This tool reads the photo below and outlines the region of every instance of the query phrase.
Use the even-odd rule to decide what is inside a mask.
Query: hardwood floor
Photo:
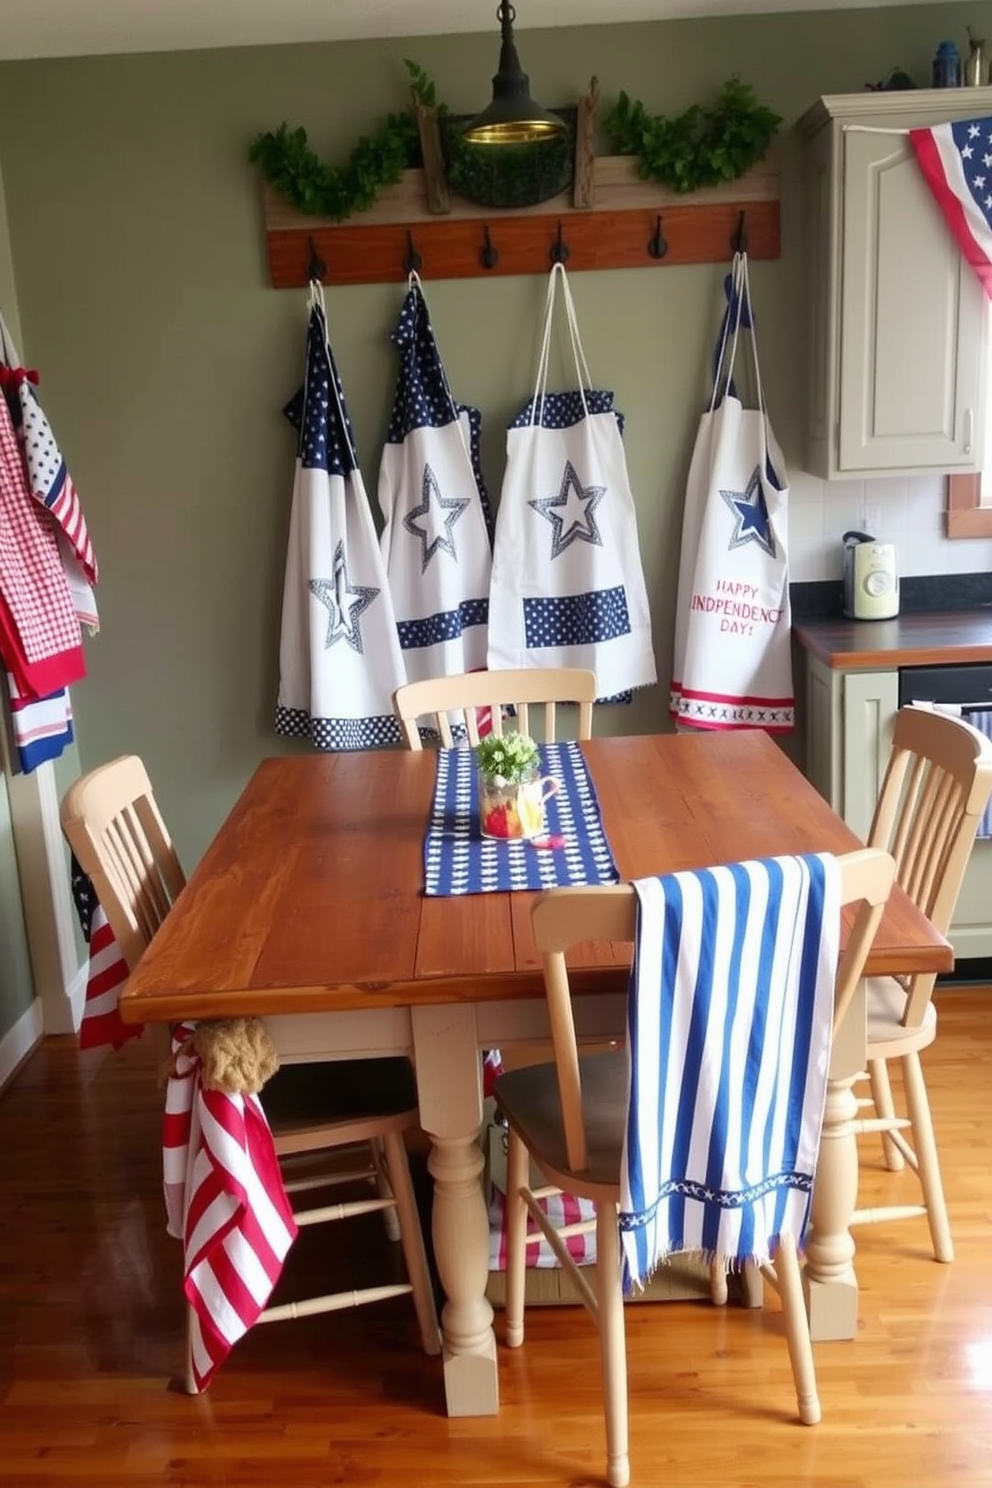
[[[595,1333],[580,1308],[531,1309],[522,1350],[500,1349],[502,1409],[498,1419],[448,1420],[443,1414],[440,1363],[421,1354],[408,1298],[371,1309],[258,1328],[238,1346],[206,1395],[190,1399],[170,1384],[183,1363],[179,1246],[164,1233],[158,1148],[161,1103],[150,1040],[144,1039],[115,1054],[79,1054],[70,1040],[48,1040],[0,1099],[0,1482],[7,1488],[41,1485],[357,1485],[555,1485],[578,1488],[601,1483],[604,1448]],[[932,1262],[924,1220],[868,1227],[857,1232],[862,1324],[857,1341],[815,1346],[824,1421],[812,1430],[798,1425],[777,1301],[760,1313],[672,1301],[628,1308],[632,1483],[656,1488],[907,1488],[916,1484],[992,1485],[992,1133],[992,989],[949,989],[938,994],[941,1034],[925,1057],[957,1251],[952,1267]],[[349,1248],[326,1262],[367,1272],[394,1259],[379,1220],[351,1227]],[[862,1139],[862,1202],[910,1196],[912,1179],[882,1173],[876,1139]],[[309,1267],[327,1256],[306,1255],[302,1243],[294,1264]]]

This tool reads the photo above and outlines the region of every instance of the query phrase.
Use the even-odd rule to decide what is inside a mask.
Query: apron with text
[[[788,732],[794,725],[787,545],[787,483],[782,455],[770,428],[764,404],[753,323],[746,255],[735,255],[731,279],[730,301],[721,336],[711,408],[702,415],[688,475],[683,523],[670,712],[680,727],[700,729],[763,728],[772,732]],[[733,385],[734,362],[741,329],[750,331],[758,407],[746,410]]]

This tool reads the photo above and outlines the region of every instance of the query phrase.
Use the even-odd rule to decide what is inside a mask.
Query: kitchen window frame
[[[982,503],[981,494],[982,474],[948,475],[947,485],[946,535],[948,539],[992,537],[992,505]]]

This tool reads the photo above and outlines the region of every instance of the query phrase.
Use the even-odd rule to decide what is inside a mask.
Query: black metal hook
[[[655,231],[648,243],[647,250],[652,257],[658,260],[662,259],[668,252],[668,244],[664,236],[660,213],[657,217]]]
[[[748,244],[746,229],[746,211],[740,210],[736,228],[730,240],[730,246],[733,253],[746,253]]]
[[[323,281],[327,273],[327,268],[326,264],[317,251],[313,236],[308,238],[310,254],[308,266],[308,281]]]
[[[567,261],[570,255],[570,250],[564,241],[561,221],[559,220],[557,228],[557,236],[549,251],[552,264],[558,263],[563,264]]]
[[[484,238],[483,246],[479,255],[480,264],[488,270],[492,270],[498,262],[499,254],[491,239],[489,227],[487,223],[483,228]]]
[[[419,273],[423,265],[423,259],[421,255],[416,249],[412,236],[412,232],[408,229],[406,234],[407,242],[407,253],[403,261],[404,270],[408,274],[415,272]]]

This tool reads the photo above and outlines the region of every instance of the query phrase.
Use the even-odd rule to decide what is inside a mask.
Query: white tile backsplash
[[[945,533],[946,478],[929,476],[897,477],[845,482],[827,482],[801,471],[790,472],[789,531],[790,577],[795,583],[840,579],[843,532],[861,527],[865,506],[878,508],[879,519],[877,536],[895,545],[901,577],[992,571],[992,539],[947,540]]]

